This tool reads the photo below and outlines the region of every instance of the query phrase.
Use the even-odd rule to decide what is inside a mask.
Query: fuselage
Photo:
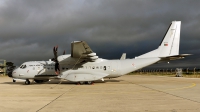
[[[59,76],[65,76],[69,74],[81,74],[83,73],[86,74],[101,73],[110,74],[103,78],[114,78],[119,77],[126,74],[142,68],[155,63],[161,59],[159,58],[153,58],[135,59],[115,60],[108,60],[99,58],[93,62],[89,62],[85,61],[82,59],[71,59],[69,56],[63,63],[61,60],[59,67],[60,68],[60,72]],[[19,67],[13,71],[13,75],[12,73],[13,78],[26,79],[47,79],[50,77],[58,77],[55,72],[55,62],[53,61],[29,61],[31,62],[26,62],[24,63]]]

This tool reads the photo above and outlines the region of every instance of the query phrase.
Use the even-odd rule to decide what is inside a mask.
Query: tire
[[[30,83],[29,79],[28,81],[27,79],[25,82],[26,85],[29,85]]]
[[[94,82],[91,81],[87,81],[87,84],[90,85]]]
[[[81,84],[79,85],[82,85],[86,83],[83,81],[78,82]]]

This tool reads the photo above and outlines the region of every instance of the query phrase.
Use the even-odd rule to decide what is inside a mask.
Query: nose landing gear
[[[30,83],[29,79],[27,79],[26,78],[25,85],[29,85]]]

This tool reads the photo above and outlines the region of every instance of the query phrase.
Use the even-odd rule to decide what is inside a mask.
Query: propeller
[[[54,57],[53,61],[55,62],[55,72],[57,75],[61,73],[60,72],[59,63],[57,58],[58,58],[57,54],[58,46],[55,46],[53,49]]]
[[[56,46],[53,48],[54,58],[52,58],[52,61],[56,62],[55,63],[55,72],[57,75],[60,74],[60,70],[58,58],[57,52],[58,50],[58,46]],[[65,51],[64,49],[63,55],[65,55]]]
[[[12,66],[8,67],[7,65],[7,69],[6,72],[9,77],[13,77],[12,76],[13,71],[17,68],[16,66]]]

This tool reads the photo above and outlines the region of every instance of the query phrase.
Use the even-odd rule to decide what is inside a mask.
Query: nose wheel
[[[30,83],[31,82],[27,79],[26,78],[25,85],[29,85]]]

